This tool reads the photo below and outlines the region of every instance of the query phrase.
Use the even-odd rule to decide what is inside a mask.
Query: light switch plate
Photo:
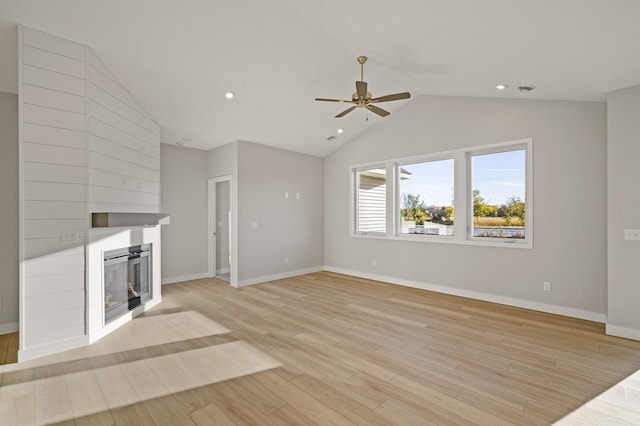
[[[624,232],[624,239],[627,240],[640,240],[640,229],[625,229]]]
[[[61,234],[62,242],[65,243],[73,243],[78,241],[78,231],[76,230],[64,230],[66,231],[62,231],[62,236]]]

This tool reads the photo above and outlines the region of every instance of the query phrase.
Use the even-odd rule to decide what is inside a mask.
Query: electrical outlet
[[[551,283],[552,282],[544,282],[543,285],[543,290],[547,292],[550,292],[552,288]]]
[[[372,266],[377,266],[377,261],[376,259],[372,259]]]
[[[625,229],[624,232],[624,239],[627,240],[640,240],[640,229]]]
[[[288,257],[285,257],[284,260],[284,264],[288,264],[289,260]]]
[[[141,179],[137,179],[137,187],[138,189],[142,189],[143,185]]]
[[[258,227],[258,222],[252,222],[252,228],[253,230],[257,230],[259,226]]]
[[[296,199],[300,199],[300,193],[296,193]]]
[[[289,193],[287,192],[284,193],[284,197],[285,199],[289,198]]]
[[[63,243],[74,243],[78,241],[78,231],[76,230],[64,230],[66,231],[62,231],[62,233],[61,238]]]

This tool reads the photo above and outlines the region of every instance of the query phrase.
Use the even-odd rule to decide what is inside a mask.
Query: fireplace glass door
[[[104,312],[105,324],[125,313],[146,302],[152,297],[151,293],[150,244],[146,244],[104,252]]]

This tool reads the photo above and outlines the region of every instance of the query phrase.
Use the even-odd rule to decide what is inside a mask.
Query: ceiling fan
[[[406,99],[410,98],[410,92],[404,92],[373,98],[370,92],[367,91],[367,82],[364,81],[363,76],[363,67],[368,58],[365,56],[359,56],[357,60],[361,67],[361,80],[355,82],[356,86],[356,92],[352,93],[352,100],[344,100],[320,98],[314,100],[319,101],[346,103],[354,104],[354,105],[334,117],[339,118],[344,116],[354,110],[356,107],[365,108],[383,117],[387,116],[391,113],[373,104],[378,103]]]

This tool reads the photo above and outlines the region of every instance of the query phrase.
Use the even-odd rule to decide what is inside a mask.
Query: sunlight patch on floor
[[[104,411],[171,394],[278,367],[280,363],[244,341],[229,341],[193,349],[178,350],[168,354],[154,355],[153,350],[145,356],[145,347],[162,349],[162,346],[229,332],[229,330],[198,312],[184,311],[138,318],[90,346],[65,352],[51,357],[10,365],[1,371],[5,375],[4,385],[0,387],[0,419],[7,424],[40,424],[63,421]],[[132,361],[119,361],[131,353],[140,358]]]
[[[640,370],[634,373],[566,416],[554,424],[558,425],[591,425],[596,424],[619,425],[640,425]]]

